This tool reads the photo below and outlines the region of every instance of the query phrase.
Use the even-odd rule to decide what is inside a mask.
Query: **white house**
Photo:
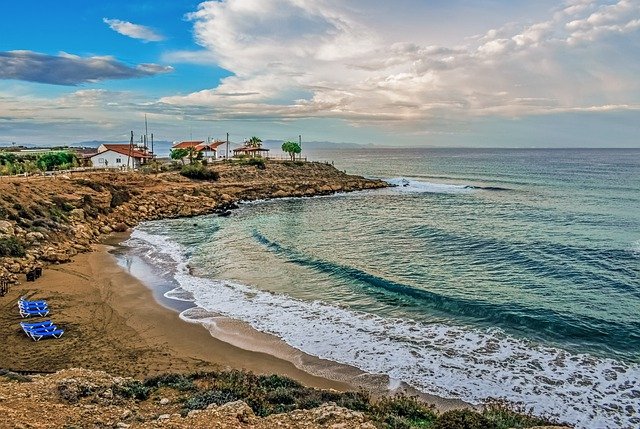
[[[98,149],[98,153],[90,157],[93,168],[114,168],[125,169],[129,167],[134,169],[138,168],[153,156],[127,144],[102,144]]]

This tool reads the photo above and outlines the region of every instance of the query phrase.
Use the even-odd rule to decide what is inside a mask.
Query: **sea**
[[[307,157],[332,164],[348,173],[383,179],[396,187],[330,196],[245,202],[229,217],[208,216],[147,222],[136,227],[127,243],[125,256],[141,258],[170,286],[162,298],[187,303],[181,310],[182,319],[205,323],[195,309],[235,319],[276,337],[304,353],[387,376],[390,384],[405,383],[422,392],[479,404],[493,398],[508,401],[526,410],[583,428],[640,428],[640,149],[369,149],[318,151]]]

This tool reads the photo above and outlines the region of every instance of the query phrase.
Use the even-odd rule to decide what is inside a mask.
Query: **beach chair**
[[[42,333],[51,332],[59,329],[56,325],[52,324],[52,325],[41,327],[33,327],[25,329],[24,328],[25,333],[29,336],[32,336],[33,333]]]
[[[23,302],[19,302],[18,305],[21,308],[47,308],[48,304],[45,302],[28,302],[30,303]]]
[[[59,338],[64,334],[64,330],[60,329],[56,329],[56,330],[49,331],[41,330],[30,331],[29,336],[35,341],[39,341],[44,338]]]
[[[18,301],[18,305],[23,304],[27,305],[32,304],[30,305],[37,304],[47,304],[47,301],[45,300],[32,300],[34,301],[24,299],[24,297],[21,297]]]
[[[36,308],[32,309],[26,308],[20,308],[20,314],[22,318],[35,317],[35,316],[44,317],[48,315],[50,310],[46,309],[40,309]]]
[[[42,305],[22,306],[22,305],[18,307],[20,311],[48,311],[49,309],[47,305]]]
[[[55,326],[51,320],[46,320],[46,321],[34,323],[29,323],[21,322],[20,324],[24,332],[28,334],[28,331],[40,328],[46,328],[48,327]]]

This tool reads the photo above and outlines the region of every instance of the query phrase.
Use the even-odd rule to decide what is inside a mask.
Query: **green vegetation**
[[[444,413],[437,418],[432,428],[435,429],[498,429],[496,425],[481,414],[470,410],[460,409],[462,410],[451,410]]]
[[[291,158],[292,161],[296,160],[295,159],[295,155],[301,153],[301,148],[299,144],[299,143],[292,141],[285,141],[282,145],[281,147],[284,152],[288,153]]]
[[[41,171],[64,170],[78,166],[78,159],[75,153],[68,151],[54,151],[41,154],[15,152],[0,152],[0,175],[9,175],[27,173],[33,173]]]
[[[262,170],[266,169],[266,164],[264,159],[259,157],[255,158],[249,158],[246,162],[247,165],[254,166],[258,169]]]
[[[185,374],[169,374],[149,378],[142,383],[132,382],[113,390],[116,395],[143,400],[151,396],[155,389],[173,389],[181,393],[184,416],[191,410],[204,409],[211,404],[220,405],[240,399],[250,406],[255,414],[262,417],[299,409],[311,409],[330,402],[351,410],[362,412],[380,429],[489,429],[528,428],[533,426],[549,424],[547,421],[518,413],[504,404],[496,403],[489,404],[482,413],[471,410],[454,410],[439,414],[429,405],[416,398],[402,395],[372,399],[365,391],[353,392],[343,392],[320,390],[307,387],[292,379],[277,375],[256,375],[252,373],[238,370]]]
[[[25,251],[24,246],[17,238],[10,236],[0,238],[0,257],[22,257],[26,255]]]
[[[171,149],[170,153],[170,157],[172,160],[181,161],[184,166],[185,163],[185,159],[188,155],[189,157],[190,152],[188,149],[182,148],[174,148],[176,149]]]
[[[257,148],[261,147],[262,143],[262,140],[259,138],[255,136],[254,136],[247,140],[246,145],[250,147],[254,147]]]
[[[145,400],[149,398],[151,391],[151,389],[143,383],[137,380],[133,380],[123,384],[118,384],[114,385],[113,389],[113,393],[117,396],[125,398],[131,398],[139,400]]]
[[[196,180],[204,180],[213,181],[218,180],[219,176],[218,172],[211,170],[200,164],[189,164],[191,165],[186,165],[181,169],[180,173],[182,176],[190,178]]]
[[[532,415],[524,409],[498,401],[491,401],[486,404],[482,415],[495,424],[499,428],[508,428],[521,429],[536,426],[544,426],[549,424],[548,420],[542,418],[536,417]]]

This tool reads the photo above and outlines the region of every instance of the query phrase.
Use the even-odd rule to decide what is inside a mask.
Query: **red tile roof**
[[[171,147],[174,148],[187,148],[194,147],[200,144],[204,143],[204,141],[183,141],[181,142],[176,143]]]
[[[245,147],[237,148],[238,149],[233,149],[233,152],[250,152],[265,151],[269,151],[269,149],[260,147],[256,147],[246,146]]]
[[[130,153],[133,158],[152,158],[152,155],[146,153],[136,149],[130,150],[131,149],[129,144],[104,144],[103,146],[108,150],[127,156],[129,156]]]
[[[214,142],[204,143],[204,142],[196,146],[196,149],[200,151],[203,150],[209,149],[210,150],[215,150],[220,146],[226,143],[225,141],[212,141]]]

